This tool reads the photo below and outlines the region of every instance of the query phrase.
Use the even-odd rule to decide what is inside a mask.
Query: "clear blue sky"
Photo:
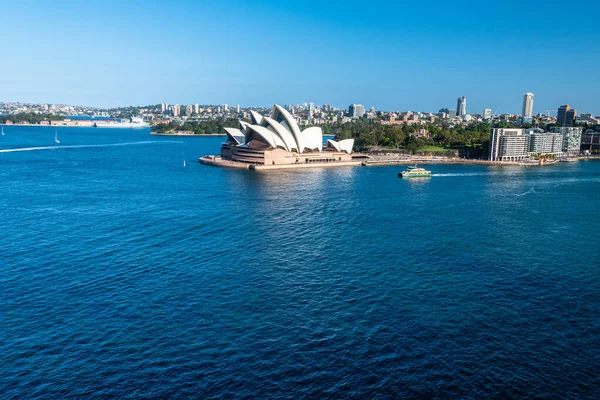
[[[569,104],[582,112],[600,113],[600,30],[596,24],[600,9],[599,1],[495,1],[457,2],[426,0],[413,2],[391,1],[250,1],[230,0],[208,1],[32,1],[3,1],[1,20],[3,55],[0,65],[0,100],[78,104],[104,106],[153,104],[165,101],[170,103],[235,104],[246,106],[312,102],[344,107],[354,102],[379,109],[436,111],[441,107],[456,108],[456,98],[465,94],[469,112],[478,113],[489,107],[495,112],[519,112],[524,92],[535,93],[535,113]]]

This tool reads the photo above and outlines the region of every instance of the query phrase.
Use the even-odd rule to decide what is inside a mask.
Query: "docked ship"
[[[431,171],[426,170],[423,168],[419,168],[415,165],[416,166],[410,166],[406,169],[408,170],[403,171],[398,174],[398,177],[404,178],[421,177],[431,177],[432,175]]]
[[[109,120],[97,121],[94,123],[94,127],[101,128],[146,128],[151,126],[148,123],[144,122],[142,118],[130,118],[122,120]]]

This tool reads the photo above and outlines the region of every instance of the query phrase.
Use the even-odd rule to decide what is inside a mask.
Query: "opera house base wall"
[[[340,161],[336,162],[317,163],[317,162],[305,164],[269,165],[249,165],[249,169],[254,170],[260,171],[269,170],[292,169],[319,168],[359,166],[363,165],[362,161],[345,161],[338,162]]]
[[[290,152],[280,148],[270,149],[255,149],[241,146],[233,147],[227,146],[226,150],[222,147],[221,156],[224,160],[255,165],[273,166],[274,165],[291,165],[316,163],[347,162],[352,161],[352,155],[342,152],[331,151],[311,152],[300,153]]]
[[[363,164],[363,159],[354,159],[353,156],[344,152],[337,152],[329,151],[299,154],[294,152],[290,152],[280,149],[257,150],[245,148],[234,147],[227,149],[221,148],[221,157],[215,156],[205,156],[200,158],[199,162],[203,164],[231,168],[259,170],[293,169],[298,168],[330,167],[341,166],[359,166]]]

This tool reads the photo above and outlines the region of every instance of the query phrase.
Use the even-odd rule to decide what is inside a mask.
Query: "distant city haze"
[[[522,114],[523,93],[535,93],[533,115],[568,104],[582,113],[600,114],[598,69],[600,54],[593,50],[600,41],[600,31],[596,25],[559,11],[559,3],[535,0],[523,4],[512,1],[453,4],[437,1],[404,2],[382,1],[378,2],[336,1],[314,3],[234,0],[153,2],[131,1],[58,2],[26,1],[5,3],[2,12],[2,30],[6,44],[0,71],[3,81],[0,101],[76,104],[105,107],[167,103],[174,104],[239,104],[245,107],[311,102],[345,108],[350,104],[362,104],[366,109],[430,111],[455,108],[459,97],[468,98],[467,112],[481,114],[486,108],[493,112]],[[572,1],[567,8],[578,14],[599,15],[600,1]]]

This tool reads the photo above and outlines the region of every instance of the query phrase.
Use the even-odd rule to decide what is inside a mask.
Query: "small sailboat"
[[[183,166],[186,167],[186,160],[183,161]]]
[[[1,135],[4,136],[5,134],[4,133],[3,126],[1,130]]]
[[[57,131],[55,128],[55,135],[54,142],[58,144],[59,143],[61,142],[58,140]]]

